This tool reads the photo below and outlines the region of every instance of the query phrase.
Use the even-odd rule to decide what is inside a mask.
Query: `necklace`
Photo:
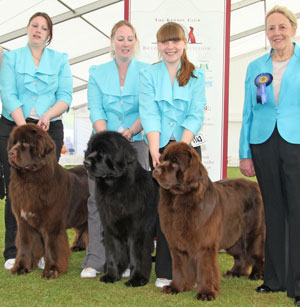
[[[120,80],[124,81],[126,76],[120,76],[119,74]]]

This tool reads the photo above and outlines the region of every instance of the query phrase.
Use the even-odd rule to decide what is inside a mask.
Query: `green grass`
[[[221,291],[216,300],[212,302],[200,302],[195,299],[196,291],[182,293],[175,295],[167,295],[162,293],[161,290],[154,286],[155,278],[154,269],[152,272],[150,281],[146,286],[138,288],[127,288],[124,284],[125,279],[114,284],[108,284],[101,283],[96,279],[80,279],[81,264],[86,252],[78,252],[71,255],[68,273],[55,280],[44,280],[40,278],[41,271],[37,269],[33,272],[25,276],[18,276],[12,275],[3,268],[4,261],[3,257],[0,257],[0,307],[38,306],[126,306],[164,307],[175,306],[226,306],[230,307],[237,306],[252,306],[259,307],[270,306],[274,307],[279,306],[292,306],[293,300],[286,297],[286,293],[258,294],[253,290],[262,283],[250,281],[246,278],[221,278]],[[0,253],[3,254],[4,244],[4,202],[0,200]],[[219,261],[222,273],[231,268],[233,263],[232,258],[224,253],[219,253]],[[237,168],[229,168],[228,173],[228,177],[239,177],[241,176]],[[71,241],[73,234],[70,230],[68,233]]]

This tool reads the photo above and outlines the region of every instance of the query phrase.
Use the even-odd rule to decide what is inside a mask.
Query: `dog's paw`
[[[56,268],[52,268],[50,269],[44,270],[41,275],[41,279],[42,278],[46,280],[58,278],[61,274],[61,272]]]
[[[180,292],[176,289],[170,286],[164,286],[162,289],[163,292],[167,294],[176,294]]]
[[[117,277],[109,275],[110,274],[106,274],[100,278],[101,283],[102,282],[109,283],[113,283],[119,280],[120,280],[120,278],[118,279]]]
[[[254,272],[252,271],[250,275],[249,274],[249,279],[252,280],[262,280],[264,276],[263,277],[263,273],[257,272],[258,271]]]
[[[149,280],[146,278],[142,277],[136,278],[136,277],[131,279],[124,283],[128,287],[136,287],[143,286],[147,284]]]
[[[229,270],[224,273],[224,277],[238,277],[238,278],[242,275],[240,273]]]
[[[206,301],[210,301],[215,300],[217,293],[211,292],[200,292],[202,293],[197,293],[196,298],[198,300]]]
[[[31,270],[30,269],[25,267],[25,266],[18,264],[20,265],[15,265],[10,271],[11,273],[15,275],[16,274],[21,275],[25,275],[31,272]]]
[[[71,248],[71,252],[77,252],[82,251],[87,249],[84,247],[78,246],[74,246],[72,247]]]

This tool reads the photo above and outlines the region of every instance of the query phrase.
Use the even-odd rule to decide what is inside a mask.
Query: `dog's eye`
[[[166,155],[162,155],[164,156],[161,156],[162,161],[168,161],[168,156]]]
[[[172,163],[178,163],[178,161],[176,157],[173,157],[171,160]]]

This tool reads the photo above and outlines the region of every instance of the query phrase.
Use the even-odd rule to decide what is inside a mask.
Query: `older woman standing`
[[[287,291],[287,296],[295,298],[295,305],[300,306],[300,135],[299,131],[300,117],[300,80],[299,76],[300,58],[300,47],[292,41],[297,29],[297,18],[288,8],[276,6],[266,14],[266,34],[272,48],[270,53],[263,56],[250,63],[247,70],[245,85],[245,97],[242,126],[240,140],[240,168],[242,173],[247,176],[252,176],[256,174],[263,198],[265,211],[266,230],[264,283],[255,290],[260,293]]]
[[[10,133],[15,126],[23,125],[28,122],[32,122],[43,128],[52,137],[56,144],[56,149],[57,159],[59,159],[60,154],[63,143],[63,127],[61,116],[68,108],[72,100],[72,76],[66,54],[47,48],[52,39],[52,29],[53,25],[50,18],[46,13],[38,12],[33,15],[30,19],[27,27],[28,43],[25,47],[10,51],[5,52],[3,56],[0,78],[0,82],[2,105],[2,115],[0,121],[0,160],[3,164],[6,189],[8,192],[9,179],[10,175],[6,149],[8,140]],[[7,195],[5,206],[5,248],[4,252],[5,262],[5,269],[9,269],[13,266],[16,256],[15,237],[17,229],[16,222],[11,210],[9,198]]]
[[[149,169],[149,161],[148,148],[143,139],[142,128],[139,116],[139,101],[138,97],[139,75],[139,71],[149,64],[138,61],[133,57],[138,42],[136,33],[134,28],[128,21],[122,20],[114,25],[111,32],[111,43],[113,60],[107,63],[90,67],[90,76],[88,84],[88,107],[90,111],[90,118],[95,132],[99,132],[107,130],[116,131],[120,132],[126,138],[131,141],[131,145],[136,149],[139,162],[145,169]],[[96,274],[104,270],[105,258],[105,249],[102,242],[102,226],[96,204],[95,197],[95,184],[94,180],[89,180],[90,196],[88,204],[89,243],[86,256],[82,264],[83,269],[81,273],[81,278],[91,278],[96,277]],[[129,274],[128,270],[125,275]]]

